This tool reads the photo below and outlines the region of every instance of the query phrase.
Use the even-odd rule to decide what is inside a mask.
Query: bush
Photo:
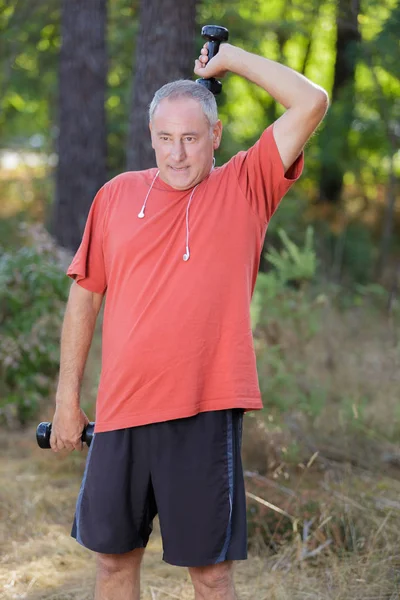
[[[9,425],[17,423],[24,424],[37,414],[40,400],[51,393],[59,362],[59,345],[60,329],[69,288],[69,282],[63,271],[63,265],[65,258],[41,226],[23,227],[21,234],[26,245],[14,252],[0,252],[0,421]]]
[[[260,273],[257,282],[253,310],[258,368],[261,392],[269,409],[275,407],[281,413],[295,407],[312,416],[318,415],[326,400],[326,392],[315,383],[311,384],[306,375],[307,366],[303,359],[305,346],[316,333],[320,324],[320,317],[318,308],[324,300],[323,296],[312,297],[311,286],[317,267],[317,261],[314,249],[312,228],[307,228],[304,245],[301,247],[293,242],[283,230],[279,231],[282,248],[280,252],[273,248],[266,254],[266,260],[275,268],[266,274]]]

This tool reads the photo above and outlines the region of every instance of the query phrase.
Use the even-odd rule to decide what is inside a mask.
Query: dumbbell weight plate
[[[50,444],[51,428],[52,424],[49,422],[43,422],[38,425],[36,432],[36,439],[38,444],[40,448],[45,449],[50,449]],[[90,422],[83,431],[82,436],[82,442],[85,442],[89,447],[93,439],[95,422]]]

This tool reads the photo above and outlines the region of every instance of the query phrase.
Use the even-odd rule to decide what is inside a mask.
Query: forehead
[[[168,130],[170,129],[174,131],[185,130],[190,126],[190,130],[197,129],[208,129],[209,125],[208,121],[199,102],[192,98],[182,97],[176,98],[165,98],[161,100],[154,113],[153,118],[153,125],[156,130]]]

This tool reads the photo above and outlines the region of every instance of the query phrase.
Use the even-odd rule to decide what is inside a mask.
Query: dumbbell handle
[[[208,60],[210,60],[218,53],[221,42],[220,40],[216,40],[208,39]],[[205,39],[207,39],[204,35]]]
[[[202,28],[201,34],[203,38],[207,40],[208,44],[208,59],[210,60],[218,53],[221,42],[225,42],[228,40],[229,34],[228,30],[224,27],[212,25],[207,25]],[[214,78],[206,79],[202,78],[197,80],[197,82],[204,86],[215,95],[220,93],[222,88],[222,84]]]
[[[36,439],[38,444],[40,448],[45,449],[50,449],[50,441],[52,422],[43,422],[38,425],[36,432]],[[89,422],[87,426],[83,429],[81,441],[90,446],[93,438],[94,432],[95,422]]]

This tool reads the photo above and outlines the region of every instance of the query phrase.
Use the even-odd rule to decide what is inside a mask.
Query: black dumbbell
[[[38,444],[40,448],[45,449],[50,449],[50,439],[52,423],[48,422],[43,422],[38,425],[36,432],[36,439]],[[95,423],[90,421],[84,429],[82,435],[82,442],[83,442],[90,446],[93,438],[94,433],[94,429]]]
[[[202,28],[201,36],[208,41],[208,55],[209,61],[217,54],[219,50],[220,43],[228,41],[229,35],[228,30],[224,27],[213,25],[207,25]],[[197,80],[197,82],[203,85],[215,95],[220,93],[222,88],[221,82],[214,78],[206,79],[202,78]]]

